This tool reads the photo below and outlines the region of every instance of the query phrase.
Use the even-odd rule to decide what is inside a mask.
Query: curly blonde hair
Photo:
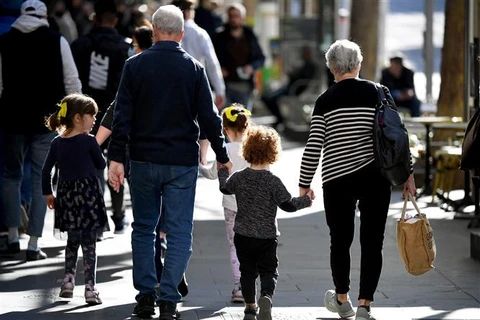
[[[250,127],[246,134],[246,135],[242,142],[240,152],[243,156],[245,160],[251,164],[273,164],[278,160],[282,150],[280,137],[276,130],[272,128],[259,125],[255,125]]]

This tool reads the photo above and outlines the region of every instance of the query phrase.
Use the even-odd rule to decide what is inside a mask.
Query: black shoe
[[[134,308],[133,313],[133,314],[138,316],[140,318],[149,318],[155,314],[154,305],[155,307],[155,296],[153,295],[143,295],[138,299],[137,303]]]
[[[20,252],[20,247],[19,242],[15,242],[9,243],[8,242],[3,245],[5,246],[0,247],[0,255],[12,255],[16,254]]]
[[[40,249],[37,250],[39,251],[31,250],[27,250],[26,253],[26,261],[33,261],[42,260],[47,258],[47,254]]]
[[[182,297],[185,297],[188,293],[189,292],[188,283],[186,281],[185,274],[184,274],[180,283],[178,286],[178,290]]]
[[[129,224],[126,220],[125,218],[121,219],[117,219],[113,218],[111,219],[113,220],[115,225],[114,234],[123,234],[126,230]]]
[[[176,308],[176,304],[172,302],[167,301],[163,301],[159,303],[160,315],[159,320],[178,320],[182,319],[180,314]]]
[[[246,306],[244,310],[244,316],[243,320],[255,320],[257,319],[258,307],[248,306]]]

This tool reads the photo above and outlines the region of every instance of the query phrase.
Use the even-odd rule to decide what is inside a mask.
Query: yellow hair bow
[[[66,117],[67,111],[67,104],[68,103],[64,102],[60,104],[60,111],[59,109],[58,114],[57,116],[59,120],[62,117]]]
[[[239,113],[243,113],[248,116],[252,115],[251,114],[251,112],[247,109],[237,106],[233,105],[227,108],[226,108],[224,112],[225,112],[227,119],[233,122],[235,122],[237,118]]]

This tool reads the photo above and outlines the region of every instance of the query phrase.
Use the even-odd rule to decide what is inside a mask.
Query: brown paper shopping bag
[[[404,263],[407,272],[413,275],[421,275],[434,268],[433,263],[436,256],[436,247],[432,228],[425,214],[421,213],[414,198],[408,192],[408,197],[405,201],[400,219],[397,220],[397,245],[400,256]],[[418,213],[413,217],[406,217],[407,200],[410,200]]]

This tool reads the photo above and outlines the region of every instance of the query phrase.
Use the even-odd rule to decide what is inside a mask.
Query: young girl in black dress
[[[74,289],[78,250],[81,245],[83,252],[83,256],[85,283],[85,302],[94,305],[102,303],[96,288],[96,265],[97,261],[96,248],[97,235],[108,227],[105,203],[99,180],[96,175],[96,170],[105,168],[106,163],[99,146],[94,136],[89,134],[94,124],[98,108],[96,102],[91,98],[81,94],[69,94],[61,101],[59,109],[47,119],[46,124],[50,130],[55,130],[60,133],[52,142],[43,167],[42,176],[42,188],[49,208],[55,210],[55,228],[62,232],[66,232],[68,236],[65,255],[65,274],[59,297],[66,298],[72,298]],[[59,170],[59,176],[55,196],[52,190],[52,170],[56,164]]]

